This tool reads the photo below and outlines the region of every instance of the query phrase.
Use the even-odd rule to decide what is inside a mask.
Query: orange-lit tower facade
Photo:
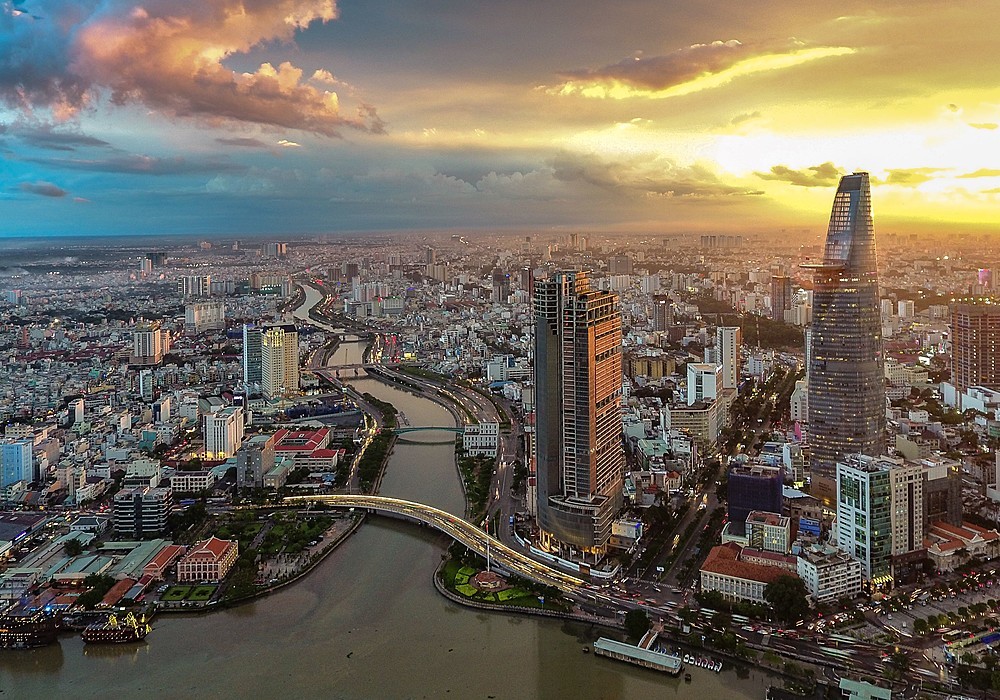
[[[592,289],[586,272],[559,272],[546,279],[536,280],[534,285],[536,416],[537,514],[542,547],[573,558],[600,557],[606,550],[614,519],[621,507],[624,463],[620,409],[622,391],[621,316],[617,294]]]

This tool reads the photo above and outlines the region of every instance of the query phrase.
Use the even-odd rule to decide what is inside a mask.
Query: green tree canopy
[[[809,611],[809,606],[806,596],[806,590],[804,582],[799,577],[788,575],[782,575],[765,587],[764,596],[772,608],[774,615],[779,619],[787,623],[793,623],[805,617]]]
[[[640,639],[648,630],[650,626],[650,621],[645,611],[638,609],[633,609],[628,612],[625,617],[624,623],[626,631],[631,638]]]

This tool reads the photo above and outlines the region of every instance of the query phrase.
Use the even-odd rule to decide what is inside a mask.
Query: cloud
[[[28,127],[11,128],[10,133],[29,145],[44,149],[62,151],[74,151],[79,147],[106,147],[110,145],[108,142],[76,131],[68,131],[54,128],[50,126]]]
[[[976,129],[985,130],[996,130],[1000,127],[997,123],[989,122],[984,123],[969,123],[969,127],[970,126]]]
[[[621,99],[632,97],[665,98],[688,94],[725,85],[740,77],[768,71],[785,69],[814,60],[853,53],[853,49],[842,47],[807,47],[794,39],[782,45],[755,45],[729,40],[688,46],[665,55],[646,57],[640,53],[616,63],[595,69],[580,69],[563,72],[560,76],[566,81],[548,92],[565,95],[579,94],[587,97]]]
[[[244,137],[236,137],[234,138],[215,138],[216,142],[226,146],[249,148],[267,148],[268,144],[256,138]]]
[[[737,115],[730,120],[730,125],[735,126],[750,121],[758,119],[763,115],[758,110]]]
[[[223,172],[241,172],[247,170],[245,166],[217,160],[192,161],[182,157],[163,158],[145,155],[132,154],[124,156],[98,159],[68,158],[26,159],[31,162],[49,167],[62,169],[155,176]]]
[[[282,139],[277,142],[277,145],[283,148],[301,148],[301,144],[286,139]]]
[[[41,181],[35,182],[24,182],[19,185],[19,189],[23,192],[51,198],[60,198],[65,197],[69,192],[49,182]]]
[[[293,40],[296,32],[317,21],[325,23],[339,16],[333,0],[150,0],[51,0],[44,3],[41,19],[16,11],[6,2],[0,15],[0,100],[26,113],[48,108],[58,118],[64,118],[94,102],[94,96],[109,91],[112,104],[139,103],[171,117],[194,117],[221,124],[243,122],[300,130],[337,137],[344,128],[381,133],[385,126],[371,105],[360,104],[353,115],[343,113],[337,93],[303,80],[303,70],[289,62],[263,63],[253,72],[237,72],[225,66],[226,59],[265,45],[269,47]],[[321,70],[319,78],[333,75]]]
[[[603,160],[595,155],[561,152],[550,161],[554,177],[560,181],[585,183],[614,194],[645,197],[688,197],[697,198],[761,194],[761,192],[725,184],[707,168],[701,165],[681,166],[665,158],[653,156],[638,156],[616,161]]]
[[[910,169],[892,169],[888,170],[889,176],[883,181],[885,184],[907,186],[917,186],[933,179],[933,175],[943,170],[940,168],[914,168]]]
[[[773,166],[768,173],[757,172],[753,173],[760,179],[786,182],[792,185],[804,187],[828,187],[837,183],[843,172],[831,162],[826,162],[816,166],[811,166],[798,171],[783,165]]]
[[[957,176],[957,178],[972,178],[995,177],[1000,176],[1000,169],[981,168],[981,169],[969,173],[965,173]]]

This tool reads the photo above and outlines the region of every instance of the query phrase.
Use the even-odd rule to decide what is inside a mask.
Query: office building
[[[740,327],[717,327],[716,342],[717,362],[722,366],[722,389],[738,389],[740,381],[740,370],[741,366],[740,351],[742,344],[742,333]]]
[[[686,397],[687,405],[691,406],[700,401],[712,401],[717,398],[724,382],[724,369],[722,365],[711,363],[692,363],[687,363],[687,376]]]
[[[787,554],[791,551],[792,533],[790,518],[777,512],[753,511],[747,517],[745,523],[745,532],[748,546],[758,550],[783,554]]]
[[[226,459],[235,455],[243,443],[245,418],[243,408],[238,406],[230,406],[205,415],[205,448],[206,456],[211,459]]]
[[[792,278],[786,275],[772,275],[771,280],[771,319],[777,321],[784,322],[785,318],[785,312],[792,308],[793,290]]]
[[[835,197],[827,235],[823,263],[804,266],[814,271],[813,316],[810,338],[808,377],[808,402],[811,455],[811,493],[830,502],[836,495],[835,478],[838,460],[849,454],[881,455],[885,445],[885,391],[874,227],[872,218],[869,177],[867,173],[856,173],[842,178]]]
[[[576,558],[583,554],[603,555],[612,533],[612,523],[622,504],[624,456],[620,407],[622,389],[621,316],[617,294],[592,290],[586,272],[562,272],[534,282],[535,343],[537,506],[541,546]]]
[[[276,441],[273,435],[256,435],[245,442],[237,452],[237,485],[239,489],[258,488],[264,488],[264,476],[276,466]]]
[[[806,548],[799,556],[797,562],[797,573],[805,584],[809,595],[815,603],[824,603],[854,598],[863,591],[862,567],[860,562],[836,548],[817,544]]]
[[[657,332],[665,332],[674,323],[672,304],[670,297],[666,295],[654,295],[652,299],[652,320],[653,330]]]
[[[471,456],[477,456],[496,457],[499,446],[500,439],[499,422],[483,422],[482,423],[468,424],[464,425],[462,445],[464,453]]]
[[[139,539],[160,534],[166,529],[168,517],[172,504],[172,494],[169,488],[143,487],[145,488],[126,488],[116,493],[113,499],[113,522],[114,530],[117,535]]]
[[[192,302],[185,305],[185,329],[186,333],[198,334],[209,331],[221,331],[226,329],[225,314],[225,302],[221,301]]]
[[[783,504],[782,490],[784,482],[783,467],[757,464],[736,464],[729,469],[727,492],[729,529],[731,534],[741,537],[746,534],[746,520],[753,511],[764,511],[772,513],[781,513]]]
[[[186,298],[211,296],[211,275],[185,275],[180,278],[178,284],[178,290],[181,295]]]
[[[261,384],[264,395],[269,398],[287,395],[299,390],[299,369],[298,334],[294,325],[278,325],[266,327],[263,332],[261,340]]]
[[[262,385],[262,329],[246,323],[243,327],[243,352],[242,356],[243,372],[243,382],[249,387]]]
[[[6,488],[21,481],[31,483],[37,480],[33,456],[33,440],[21,440],[5,441],[0,447],[0,488]]]
[[[129,363],[134,366],[150,366],[159,365],[170,348],[170,335],[168,330],[161,328],[159,322],[148,324],[140,324],[133,332],[133,348]]]
[[[960,303],[952,305],[950,312],[951,368],[951,382],[958,393],[966,391],[969,387],[980,386],[992,389],[1000,389],[1000,306],[986,303]]]
[[[837,546],[861,563],[863,576],[872,591],[892,587],[893,525],[893,483],[891,471],[893,463],[863,455],[847,455],[837,466],[836,476],[837,482],[836,512],[837,522]]]

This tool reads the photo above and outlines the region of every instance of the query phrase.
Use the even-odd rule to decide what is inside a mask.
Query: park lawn
[[[169,602],[178,602],[185,599],[191,591],[191,586],[178,585],[180,586],[173,586],[166,591],[162,597],[161,600]]]
[[[511,588],[498,592],[497,595],[498,599],[502,602],[528,596],[529,598],[531,594],[519,588]]]
[[[478,571],[475,569],[467,566],[463,566],[458,573],[463,575],[468,578],[474,575]]]
[[[470,585],[466,584],[461,584],[455,586],[456,591],[465,596],[470,598],[476,596],[478,592],[478,589]]]
[[[215,585],[200,585],[194,587],[189,595],[187,596],[187,600],[201,602],[208,601],[217,588]]]

